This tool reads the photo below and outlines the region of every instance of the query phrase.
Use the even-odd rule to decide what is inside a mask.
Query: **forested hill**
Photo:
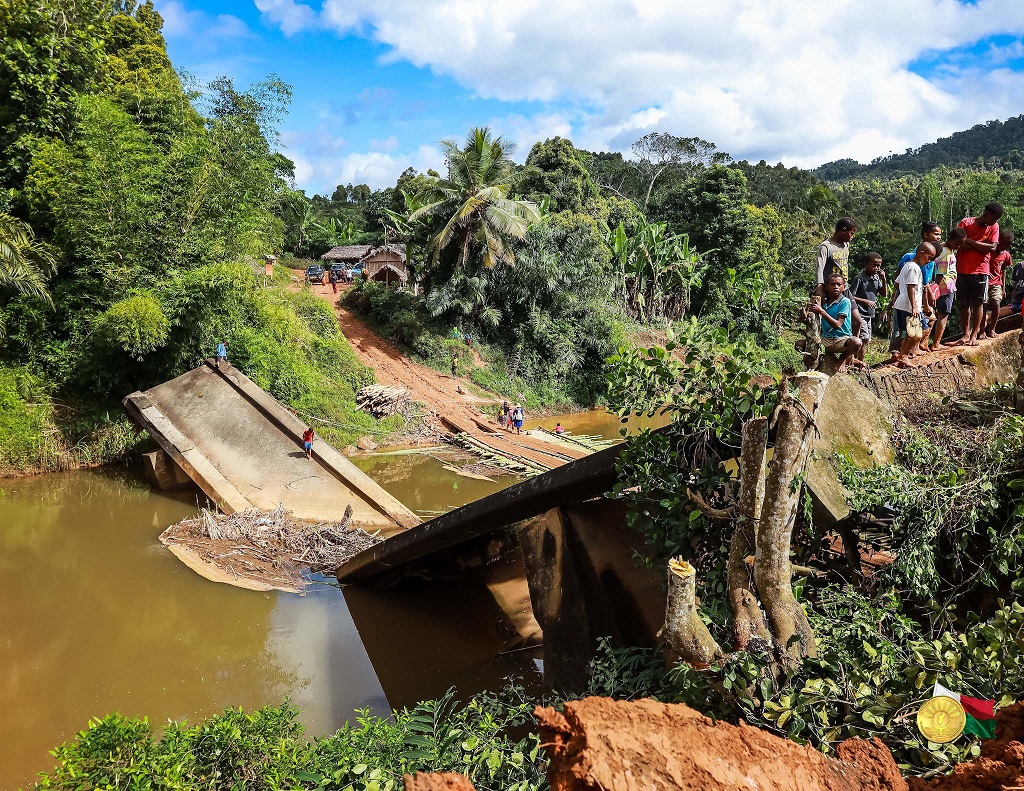
[[[824,181],[835,182],[867,176],[885,177],[908,174],[924,174],[939,166],[1024,169],[1024,114],[1004,121],[994,120],[951,135],[915,149],[909,149],[903,154],[880,157],[866,165],[849,158],[827,163],[811,172]]]

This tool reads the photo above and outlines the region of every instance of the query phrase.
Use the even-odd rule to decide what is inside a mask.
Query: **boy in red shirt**
[[[991,258],[997,247],[999,236],[998,221],[1003,213],[1003,206],[995,201],[987,204],[980,216],[963,218],[958,225],[967,235],[957,257],[957,299],[960,304],[960,313],[964,336],[960,343],[977,347],[983,323],[988,292]]]
[[[1003,282],[1003,271],[1012,271],[1012,261],[1009,249],[1015,239],[1012,231],[1005,229],[1000,231],[997,248],[990,263],[990,275],[989,298],[987,305],[987,323],[985,335],[990,338],[995,338],[997,334],[995,330],[1004,293]]]
[[[312,447],[315,436],[314,430],[308,426],[304,431],[302,435],[303,447],[307,460],[311,460],[312,456]]]

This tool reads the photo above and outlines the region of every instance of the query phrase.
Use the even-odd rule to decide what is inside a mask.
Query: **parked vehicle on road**
[[[307,283],[311,283],[324,284],[324,275],[325,275],[323,267],[317,264],[306,266],[305,275],[305,279]]]

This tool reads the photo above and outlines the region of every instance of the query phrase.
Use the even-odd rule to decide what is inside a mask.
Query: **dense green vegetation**
[[[973,169],[1024,169],[1024,116],[1018,116],[1005,121],[993,120],[953,134],[915,149],[908,149],[905,153],[880,157],[865,165],[849,159],[840,160],[822,165],[813,171],[817,176],[828,181],[839,181],[853,177],[869,175],[880,176],[914,173],[922,175],[938,167],[955,167]]]
[[[287,279],[263,284],[261,256],[282,250],[289,164],[276,150],[276,126],[287,106],[291,89],[272,76],[242,92],[225,77],[204,86],[184,84],[167,58],[160,17],[151,4],[83,2],[58,12],[47,3],[17,3],[0,8],[3,97],[0,101],[0,282],[0,381],[4,382],[3,447],[0,470],[49,469],[118,457],[136,442],[120,415],[119,400],[128,393],[182,373],[210,355],[218,339],[227,342],[232,360],[274,395],[303,414],[317,416],[325,436],[342,441],[395,428],[354,411],[354,390],[373,379],[339,334],[330,308],[309,295],[290,295]]]
[[[169,722],[158,739],[146,719],[131,719],[115,714],[94,721],[73,741],[54,751],[59,766],[36,784],[37,789],[129,788],[141,791],[164,788],[198,791],[202,789],[344,789],[354,791],[394,791],[402,788],[402,774],[420,771],[446,771],[467,774],[481,791],[526,791],[544,786],[538,763],[538,740],[534,735],[515,741],[506,732],[530,720],[531,705],[512,689],[503,698],[483,694],[467,703],[458,703],[450,693],[436,701],[423,702],[388,719],[357,711],[353,721],[334,734],[306,741],[296,708],[288,702],[249,713],[232,709],[194,724]]]
[[[941,747],[924,742],[906,714],[930,696],[934,682],[1005,705],[1024,696],[1024,608],[1015,600],[1021,585],[1017,569],[1024,546],[1024,512],[1017,493],[1024,487],[1024,421],[1012,408],[1012,389],[996,388],[968,399],[948,399],[898,419],[893,436],[897,457],[893,463],[861,469],[840,459],[854,508],[867,514],[884,505],[896,513],[891,521],[872,522],[871,543],[893,560],[867,577],[841,557],[831,559],[809,501],[797,516],[792,541],[792,562],[812,570],[799,573],[794,589],[814,628],[818,655],[796,664],[781,663],[773,650],[753,645],[732,652],[705,673],[683,663],[668,671],[654,652],[618,651],[601,666],[618,681],[602,688],[608,695],[649,695],[686,702],[709,714],[749,722],[827,751],[840,740],[854,736],[879,736],[908,773],[942,767],[978,755],[979,744],[971,738]],[[662,349],[623,351],[615,359],[610,398],[622,414],[650,414],[666,405],[674,420],[668,433],[644,432],[626,442],[613,495],[627,502],[629,523],[648,539],[647,561],[657,568],[678,554],[696,566],[701,613],[717,641],[731,644],[733,615],[727,596],[727,562],[734,521],[706,515],[686,492],[701,491],[714,503],[726,502],[731,479],[721,463],[738,455],[742,422],[774,410],[776,388],[763,389],[750,379],[761,354],[753,344],[732,343],[695,325],[679,338],[686,356],[680,361]]]

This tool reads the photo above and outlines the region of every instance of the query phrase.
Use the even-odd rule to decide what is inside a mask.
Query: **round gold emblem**
[[[942,696],[936,696],[927,701],[922,705],[917,714],[917,723],[920,733],[931,742],[939,744],[951,742],[960,736],[965,726],[966,720],[966,714],[961,704],[953,698]]]

